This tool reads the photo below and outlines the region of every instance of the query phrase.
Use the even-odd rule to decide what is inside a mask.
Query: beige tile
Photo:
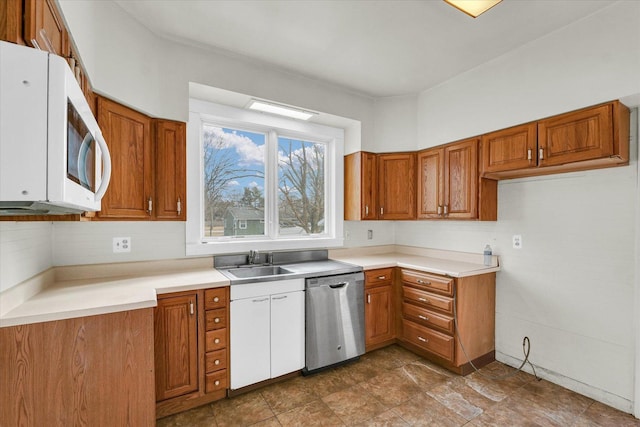
[[[429,390],[448,381],[450,377],[444,375],[440,372],[432,367],[420,361],[415,361],[405,365],[399,369],[419,387],[423,390]]]
[[[401,368],[381,374],[360,385],[384,404],[390,407],[396,406],[414,397],[422,391],[410,377],[404,374]]]
[[[363,427],[405,427],[410,425],[405,421],[392,409],[383,413],[363,422],[363,423],[356,425]]]
[[[419,359],[420,357],[397,345],[391,345],[372,352],[367,355],[375,361],[378,365],[387,369],[394,369],[415,361]]]
[[[413,426],[434,426],[453,427],[463,425],[468,421],[451,411],[447,408],[432,398],[423,393],[413,398],[413,399],[393,408],[393,412],[400,416],[404,421]]]
[[[223,399],[211,405],[218,427],[231,426],[248,426],[274,417],[275,415],[269,406],[266,401],[258,391],[252,392],[229,399]]]
[[[598,402],[594,402],[582,415],[578,420],[591,422],[600,427],[631,427],[640,426],[640,421],[631,415],[615,409]],[[590,424],[581,424],[584,425],[592,425]]]
[[[355,380],[350,375],[346,375],[344,371],[333,369],[303,378],[308,385],[318,397],[323,397],[350,387],[356,384]]]
[[[276,417],[272,417],[267,419],[251,425],[251,427],[281,427],[280,423]]]
[[[353,383],[359,383],[367,381],[374,377],[387,371],[389,369],[382,365],[379,359],[371,357],[363,357],[362,359],[343,366],[336,369],[339,374],[348,376]]]
[[[433,398],[452,411],[464,418],[470,420],[480,415],[488,408],[495,404],[494,401],[479,393],[472,388],[467,386],[464,379],[461,376],[450,380],[446,383],[428,390],[426,393]]]
[[[469,422],[465,427],[540,427],[540,424],[523,417],[520,413],[512,410],[503,403],[495,405],[476,418]]]
[[[344,424],[322,400],[318,399],[304,405],[278,415],[277,417],[280,423],[284,427],[293,427],[298,426],[302,427],[325,426],[343,426]]]
[[[357,424],[370,419],[384,412],[388,409],[385,405],[380,402],[360,385],[356,385],[342,391],[326,396],[322,399],[335,414],[347,425]]]
[[[156,425],[166,427],[180,427],[184,426],[203,427],[213,427],[217,426],[210,403],[196,408],[179,413],[169,417],[166,417],[158,421]]]
[[[296,378],[272,385],[261,390],[262,395],[273,411],[276,415],[320,398],[314,392],[311,386],[304,377],[296,377]]]

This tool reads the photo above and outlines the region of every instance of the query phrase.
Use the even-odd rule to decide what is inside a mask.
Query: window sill
[[[244,240],[240,241],[226,240],[218,242],[196,243],[187,243],[186,248],[186,256],[196,256],[225,254],[243,252],[251,250],[269,251],[288,250],[327,248],[343,247],[343,238],[337,238],[323,237],[321,238],[297,239],[261,240]]]

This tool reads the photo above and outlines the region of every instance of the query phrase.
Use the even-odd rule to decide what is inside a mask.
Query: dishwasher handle
[[[337,289],[342,288],[348,284],[348,282],[339,282],[328,286],[332,289]]]

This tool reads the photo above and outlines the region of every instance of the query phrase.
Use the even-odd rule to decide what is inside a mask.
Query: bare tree
[[[309,234],[321,233],[324,229],[324,204],[325,200],[324,157],[324,146],[316,143],[302,142],[302,148],[294,150],[290,141],[287,149],[280,145],[284,155],[280,160],[281,172],[279,187],[282,197],[282,201],[285,205],[281,211],[293,214],[296,224]]]
[[[232,204],[223,197],[233,182],[239,179],[249,177],[263,178],[263,173],[258,170],[243,168],[239,165],[231,150],[225,150],[226,146],[224,141],[221,137],[217,137],[211,132],[204,132],[204,182],[205,206],[206,214],[210,220],[210,226],[209,234],[211,234],[213,229],[213,225],[216,218],[221,218],[225,210]]]

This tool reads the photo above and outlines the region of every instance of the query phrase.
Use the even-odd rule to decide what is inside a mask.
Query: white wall
[[[373,140],[362,140],[362,150],[377,152],[414,151],[417,141],[417,103],[418,99],[417,95],[409,95],[407,96],[389,97],[376,99],[374,107],[374,136]]]
[[[188,121],[188,82],[194,82],[254,96],[361,121],[363,141],[373,140],[373,100],[326,83],[297,75],[233,54],[198,48],[158,38],[111,1],[93,1],[87,2],[60,0],[60,4],[92,83],[96,90],[153,116]]]
[[[344,221],[344,247],[359,247],[370,246],[391,245],[395,243],[395,221]],[[372,238],[368,239],[368,233],[370,229],[372,233]]]
[[[52,238],[52,227],[50,222],[0,222],[0,292],[4,291],[52,266],[52,254],[51,250]]]
[[[494,223],[455,222],[402,222],[396,224],[396,244],[478,252],[490,241],[502,258],[503,268],[497,277],[496,350],[499,359],[513,364],[522,359],[522,337],[529,336],[532,343],[531,359],[547,378],[629,412],[634,398],[634,321],[633,306],[637,257],[635,241],[638,192],[637,181],[637,136],[633,137],[632,166],[618,168],[499,182],[499,220]],[[418,104],[418,148],[425,148],[609,100],[627,97],[632,100],[640,91],[640,2],[616,2],[606,9],[420,94]],[[523,235],[523,250],[510,249],[512,234]]]

